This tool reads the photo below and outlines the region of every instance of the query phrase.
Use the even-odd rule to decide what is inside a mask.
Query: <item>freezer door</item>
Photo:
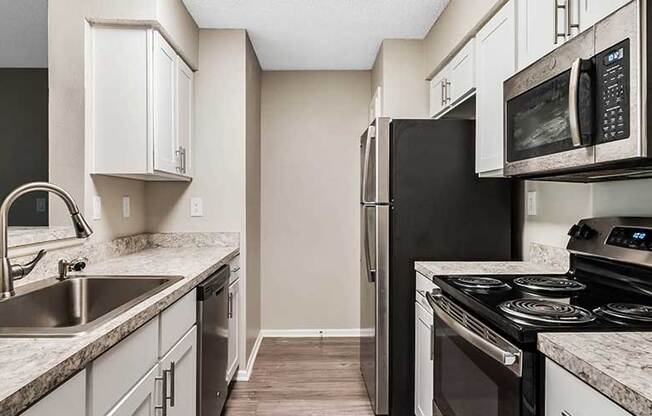
[[[389,377],[388,370],[389,366],[388,357],[388,311],[389,263],[388,259],[389,251],[389,219],[390,207],[386,205],[361,205],[361,231],[360,310],[361,331],[360,346],[360,353],[361,369],[366,388],[376,415],[385,415],[388,411],[388,389]]]
[[[386,118],[377,118],[365,132],[360,139],[361,181],[360,203],[369,205],[389,203],[390,199],[389,190],[389,127],[390,119]]]

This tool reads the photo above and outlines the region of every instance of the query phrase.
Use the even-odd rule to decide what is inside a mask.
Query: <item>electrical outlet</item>
[[[93,220],[99,220],[101,219],[101,215],[102,207],[101,197],[96,195],[97,196],[93,196]]]
[[[193,217],[202,217],[203,215],[203,199],[200,197],[191,197],[190,202],[190,216]]]
[[[46,199],[44,198],[36,198],[36,212],[42,213],[46,212]]]
[[[130,197],[125,195],[122,199],[122,208],[123,218],[130,218]]]
[[[530,216],[536,216],[537,214],[537,192],[535,191],[529,191],[527,194],[527,215]]]

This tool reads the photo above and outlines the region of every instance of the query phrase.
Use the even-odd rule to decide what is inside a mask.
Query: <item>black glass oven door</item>
[[[473,345],[458,334],[440,318],[436,316],[435,329],[434,386],[435,413],[444,416],[520,416],[521,402],[521,379],[506,367]]]

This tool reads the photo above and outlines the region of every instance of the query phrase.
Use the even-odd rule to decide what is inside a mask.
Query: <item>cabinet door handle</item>
[[[170,407],[174,407],[175,405],[175,373],[175,363],[173,360],[170,365],[170,369],[168,370],[170,375]]]
[[[561,416],[573,416],[572,414],[565,410],[564,409],[561,413]]]
[[[579,31],[579,20],[578,18],[578,23],[573,23],[573,16],[572,12],[573,8],[573,1],[575,0],[566,0],[566,19],[567,27],[566,34],[569,39],[572,35],[572,29],[578,29]]]
[[[180,147],[176,150],[175,151],[175,157],[177,161],[177,164],[176,169],[179,173],[183,173],[182,156],[182,147]]]
[[[447,103],[451,101],[450,91],[451,83],[449,80],[446,80],[446,89],[445,87],[446,95],[445,100]]]
[[[566,3],[562,4],[559,3],[559,0],[553,0],[554,19],[553,20],[554,25],[553,32],[553,45],[557,45],[560,37],[562,37],[565,41],[566,37],[566,32],[559,32],[559,21],[558,16],[559,10],[563,10],[566,18],[568,21],[568,14],[567,10]],[[566,0],[564,1],[570,1]]]
[[[229,293],[228,298],[228,319],[232,319],[233,317],[233,293]]]
[[[187,149],[184,147],[180,148],[182,149],[182,173],[185,174],[187,173],[187,162],[186,158],[187,154]]]
[[[431,325],[430,328],[430,360],[433,361],[434,361],[434,354],[435,334],[435,329],[434,325]]]
[[[444,106],[445,106],[445,79],[442,79],[441,84],[441,105]]]

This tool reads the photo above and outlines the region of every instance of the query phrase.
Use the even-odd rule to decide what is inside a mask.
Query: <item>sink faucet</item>
[[[22,278],[31,272],[41,258],[45,255],[45,251],[41,250],[33,260],[23,265],[19,264],[12,264],[8,256],[8,214],[11,207],[17,198],[25,194],[32,192],[50,192],[60,197],[66,205],[71,216],[77,238],[85,238],[91,235],[93,231],[80,212],[78,207],[72,196],[66,191],[60,187],[47,182],[31,182],[23,185],[13,190],[4,200],[0,206],[0,295],[0,299],[10,297],[14,295],[14,281]]]

